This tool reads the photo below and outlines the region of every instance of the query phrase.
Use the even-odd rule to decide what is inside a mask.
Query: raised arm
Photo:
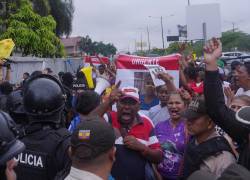
[[[240,143],[247,137],[248,133],[246,129],[238,123],[235,117],[235,113],[225,105],[224,96],[222,87],[222,83],[220,79],[217,64],[217,59],[221,56],[222,50],[222,46],[220,40],[216,39],[213,39],[208,42],[204,48],[205,55],[206,71],[204,85],[204,92],[207,108],[208,113],[214,122],[218,125],[236,141]]]

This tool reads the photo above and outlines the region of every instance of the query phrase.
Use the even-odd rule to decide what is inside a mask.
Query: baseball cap
[[[74,151],[74,156],[78,158],[78,159],[89,160],[95,159],[95,158],[111,149],[114,145],[115,141],[115,134],[113,129],[111,125],[105,122],[98,117],[92,117],[79,123],[77,127],[74,131],[71,138],[71,143],[72,151]]]
[[[249,129],[250,129],[250,106],[245,106],[241,108],[237,111],[235,117],[236,115],[236,120],[242,124]]]
[[[121,90],[123,94],[122,99],[127,98],[131,98],[137,101],[138,103],[139,101],[139,90],[137,88],[133,87],[123,87]]]
[[[182,114],[183,117],[187,118],[187,120],[192,120],[198,118],[203,115],[207,114],[205,103],[205,102],[204,98],[200,97],[196,97],[198,98],[194,98],[190,103],[188,107]]]

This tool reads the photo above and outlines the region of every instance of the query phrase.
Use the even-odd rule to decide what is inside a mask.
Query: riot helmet
[[[17,133],[16,127],[14,122],[8,114],[2,111],[0,111],[0,133],[1,131],[0,138],[0,165],[4,165],[7,161],[11,160],[15,156],[19,154],[25,149],[25,145],[20,141],[16,138]]]
[[[50,75],[42,74],[30,78],[25,85],[23,91],[23,98],[24,108],[26,113],[29,118],[35,121],[44,122],[48,121],[51,122],[55,123],[59,123],[61,119],[59,118],[49,118],[53,116],[60,114],[63,109],[65,105],[65,99],[64,90],[62,85],[58,79]]]
[[[26,114],[24,110],[23,103],[23,95],[22,90],[18,90],[14,91],[8,96],[6,106],[7,106],[7,110],[9,114],[16,123],[19,124],[25,122],[27,119]]]

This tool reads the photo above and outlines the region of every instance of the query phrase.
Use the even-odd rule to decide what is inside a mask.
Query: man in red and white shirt
[[[146,179],[146,175],[148,170],[145,170],[148,164],[161,162],[163,155],[160,146],[159,142],[154,133],[154,128],[152,123],[150,119],[144,116],[139,115],[138,112],[140,108],[138,89],[133,87],[126,87],[122,89],[122,95],[119,99],[117,103],[117,112],[111,112],[109,118],[110,116],[110,122],[119,134],[117,139],[115,143],[117,149],[116,156],[116,160],[113,166],[111,174],[116,179],[123,180],[131,179],[142,180]]]

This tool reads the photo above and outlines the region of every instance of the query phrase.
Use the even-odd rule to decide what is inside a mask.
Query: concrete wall
[[[44,68],[48,67],[52,69],[55,74],[58,74],[59,71],[68,72],[76,73],[76,72],[78,68],[83,66],[84,64],[82,58],[77,58],[59,59],[55,58],[55,59],[42,58],[30,57],[11,57],[11,59],[16,63],[11,63],[11,83],[18,83],[22,80],[22,76],[24,72],[32,73],[33,71],[37,70],[41,70]]]

